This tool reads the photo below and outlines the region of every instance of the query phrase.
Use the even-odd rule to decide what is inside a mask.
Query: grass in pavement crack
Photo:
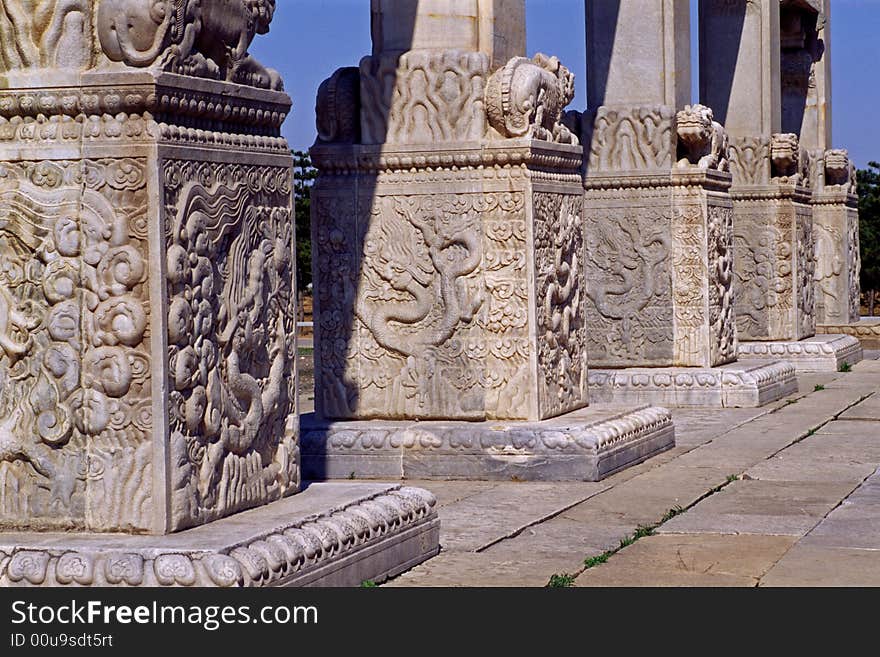
[[[651,525],[638,525],[633,534],[622,539],[617,547],[606,551],[602,554],[589,557],[584,560],[584,567],[581,572],[585,571],[607,562],[614,555],[621,550],[633,544],[642,538],[654,535],[659,527],[698,504],[708,497],[718,492],[734,481],[739,480],[739,476],[731,474],[727,477],[725,482],[715,487],[691,504],[684,508],[679,505],[671,508],[664,514],[659,522]]]
[[[556,574],[552,575],[547,585],[548,588],[565,588],[572,587],[577,575],[564,573],[562,574]]]

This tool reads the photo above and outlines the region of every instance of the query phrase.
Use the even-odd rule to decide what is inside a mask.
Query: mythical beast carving
[[[677,114],[678,156],[678,166],[697,166],[702,169],[713,169],[721,171],[729,171],[730,167],[728,158],[729,144],[728,136],[721,124],[715,121],[712,109],[703,105],[696,104],[687,106]]]
[[[825,152],[825,185],[846,186],[850,193],[856,193],[857,189],[855,167],[852,162],[846,149],[830,149]]]
[[[800,146],[798,136],[792,133],[780,133],[772,135],[770,146],[772,178],[781,178],[788,182],[805,186],[810,186],[810,157],[808,151]]]
[[[490,77],[485,93],[486,105],[490,125],[504,138],[515,138],[530,135],[537,139],[561,143],[578,144],[578,139],[560,120],[564,109],[574,98],[574,75],[555,57],[549,57],[540,53],[530,60],[524,57],[515,57]]]
[[[247,53],[255,35],[268,33],[275,8],[276,0],[102,0],[97,17],[97,32],[104,52],[110,60],[136,67],[146,67],[157,64],[167,70],[279,90],[283,87],[280,77],[276,71],[264,67]]]

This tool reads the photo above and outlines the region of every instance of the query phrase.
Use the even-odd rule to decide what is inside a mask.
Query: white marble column
[[[554,56],[525,57],[524,0],[373,0],[373,52],[356,68],[338,70],[322,87],[318,96],[319,138],[311,152],[320,174],[312,194],[315,296],[316,418],[304,420],[304,463],[329,477],[384,476],[556,479],[596,479],[608,472],[610,445],[591,424],[587,386],[586,274],[583,261],[582,147],[560,117],[574,94],[574,77]],[[646,417],[630,418],[636,429],[612,459],[620,468],[670,444],[667,420],[649,428]],[[560,415],[579,436],[577,441],[554,442],[554,419]],[[605,427],[615,436],[624,430],[624,420]]]
[[[736,294],[736,309],[740,359],[760,359],[777,355],[795,363],[800,370],[837,369],[845,362],[851,364],[862,358],[858,342],[841,336],[815,336],[818,310],[829,306],[827,291],[840,296],[841,273],[848,281],[858,263],[842,246],[849,237],[830,247],[833,233],[852,235],[854,226],[845,208],[848,196],[849,173],[830,173],[833,179],[846,178],[846,183],[824,192],[826,152],[833,167],[839,167],[840,153],[827,151],[831,135],[827,112],[830,81],[827,57],[823,61],[824,0],[733,0],[726,2],[701,1],[701,92],[704,102],[713,102],[731,137],[730,159],[733,176]],[[844,208],[842,212],[826,212],[835,203]]]
[[[587,46],[590,86],[586,138],[590,150],[586,165],[585,220],[588,280],[588,337],[592,367],[713,367],[734,361],[736,352],[730,283],[730,177],[727,172],[726,135],[707,107],[691,106],[690,9],[688,0],[669,0],[647,3],[636,0],[595,0],[587,3]]]
[[[783,115],[791,123],[792,70],[783,75],[779,0],[733,0],[729,2],[701,1],[701,100],[714,105],[731,138],[731,170],[733,174],[736,292],[737,323],[740,340],[799,340],[815,334],[812,210],[810,204],[809,155],[799,142],[797,133],[782,133]],[[815,13],[798,7],[797,16],[804,11],[815,19]],[[786,12],[787,24],[793,20]]]

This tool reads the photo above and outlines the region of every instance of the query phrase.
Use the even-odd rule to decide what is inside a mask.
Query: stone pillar
[[[320,579],[313,571],[328,563],[323,556],[308,564],[303,548],[326,528],[285,523],[288,497],[299,491],[300,475],[295,369],[295,303],[290,149],[279,130],[292,105],[277,74],[246,54],[252,37],[269,31],[275,0],[225,5],[226,13],[209,11],[199,2],[112,0],[35,4],[26,0],[6,0],[0,13],[0,309],[0,584],[265,585]],[[437,522],[427,492],[400,493],[422,510],[407,516],[428,529]],[[246,536],[227,517],[251,508]],[[182,531],[213,522],[217,532]],[[356,507],[364,492],[343,494]],[[272,543],[271,569],[261,549]],[[370,496],[399,494],[376,486]],[[68,532],[41,538],[37,531]]]
[[[735,362],[737,346],[733,310],[732,269],[732,210],[726,134],[709,107],[690,104],[690,6],[687,0],[646,3],[635,0],[598,0],[587,3],[587,52],[590,82],[588,114],[582,118],[590,151],[585,163],[585,234],[587,261],[587,318],[591,393],[603,401],[647,401],[675,405],[759,404],[768,401],[767,395],[727,395],[719,367]]]
[[[730,134],[733,181],[736,291],[736,309],[740,358],[765,358],[775,355],[797,362],[799,369],[836,369],[844,361],[851,363],[860,358],[853,343],[812,337],[816,334],[816,238],[812,202],[816,184],[813,160],[823,156],[831,132],[823,116],[825,81],[818,87],[822,44],[819,38],[823,0],[732,0],[728,2],[700,1],[701,85],[702,102],[712,103]]]
[[[801,147],[796,133],[782,133],[783,104],[781,63],[780,8],[778,0],[737,0],[721,3],[701,1],[701,101],[715,104],[731,137],[731,169],[734,177],[735,221],[735,255],[737,319],[740,340],[798,340],[815,334],[813,299],[812,220],[809,202],[809,156]]]
[[[595,478],[607,472],[577,446],[547,443],[543,421],[588,407],[582,207],[581,146],[559,118],[575,92],[573,76],[555,57],[524,58],[524,2],[491,0],[373,1],[373,53],[356,68],[339,70],[323,84],[318,96],[319,138],[311,152],[320,174],[312,193],[315,297],[316,418],[304,422],[304,458],[325,476],[371,476]],[[559,447],[579,454],[561,467]],[[627,445],[621,452],[620,464],[636,458]],[[634,444],[648,434],[639,419]],[[515,422],[533,422],[527,430]]]
[[[816,271],[815,306],[818,325],[844,325],[860,321],[860,309],[858,200],[855,188],[855,167],[850,161],[847,151],[833,148],[832,132],[831,59],[831,25],[830,0],[826,0],[815,25],[794,19],[786,26],[789,30],[788,42],[792,60],[802,64],[795,69],[799,89],[806,89],[802,126],[800,130],[801,143],[811,154],[813,161],[813,204]]]

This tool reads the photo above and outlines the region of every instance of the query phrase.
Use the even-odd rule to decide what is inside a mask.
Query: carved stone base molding
[[[115,536],[111,539],[94,534],[0,533],[0,586],[277,587],[316,586],[357,586],[365,580],[383,581],[439,553],[439,524],[433,495],[425,490],[395,485],[326,483],[312,485],[299,495],[171,536]]]
[[[633,411],[584,409],[553,419],[540,422],[341,422],[329,423],[317,421],[313,415],[304,415],[301,420],[303,469],[305,478],[386,478],[557,481],[596,481],[674,446],[674,431],[671,414],[664,408],[643,407]]]
[[[872,318],[868,317],[848,324],[835,324],[821,325],[817,326],[817,333],[822,334],[843,334],[856,337],[860,342],[863,348],[875,350],[880,348],[880,317],[876,317]]]
[[[863,347],[857,338],[840,334],[826,334],[798,341],[739,342],[738,357],[740,361],[779,359],[791,363],[798,372],[839,371],[844,364],[854,365],[863,359]]]
[[[734,200],[734,239],[735,303],[739,341],[762,340],[796,341],[815,335],[814,284],[815,269],[813,219],[808,189],[789,183],[774,183],[764,187],[730,190]]]
[[[762,362],[736,363],[714,368],[630,368],[618,370],[591,370],[589,378],[591,400],[601,403],[628,404],[658,404],[681,407],[759,407],[796,392],[798,388],[794,366],[783,362],[772,362],[766,359]]]

